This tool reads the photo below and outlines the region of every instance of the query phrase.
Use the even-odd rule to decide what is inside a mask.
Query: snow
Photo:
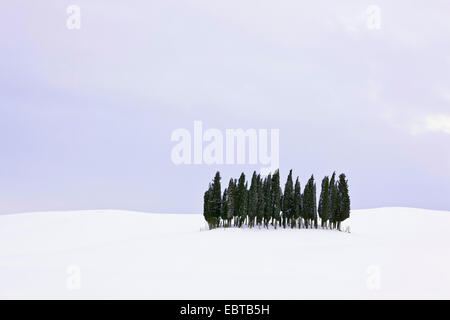
[[[89,298],[212,299],[270,299],[355,298],[359,299],[450,298],[450,212],[405,208],[381,208],[353,211],[350,219],[343,224],[351,226],[351,233],[326,230],[295,230],[221,229],[203,232],[205,225],[201,214],[152,214],[113,210],[27,213],[0,216],[0,298],[49,298],[68,299]]]

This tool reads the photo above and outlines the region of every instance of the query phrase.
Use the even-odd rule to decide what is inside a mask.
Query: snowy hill
[[[408,208],[382,208],[354,211],[344,225],[350,225],[352,233],[323,230],[293,230],[221,229],[210,231],[199,231],[205,227],[202,215],[150,214],[120,211],[90,211],[29,213],[0,216],[0,298],[185,298],[189,299],[234,298],[274,298],[450,298],[450,213]]]

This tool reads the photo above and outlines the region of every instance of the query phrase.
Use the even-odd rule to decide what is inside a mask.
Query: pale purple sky
[[[283,180],[291,167],[301,179],[303,187],[311,172],[319,179],[335,170],[348,174],[353,207],[406,206],[450,210],[450,2],[446,0],[418,1],[284,1],[191,0],[187,1],[98,1],[94,0],[56,1],[29,1],[7,0],[0,4],[0,213],[31,211],[80,209],[129,209],[153,212],[201,212],[203,193],[216,170],[223,172],[224,184],[244,170],[249,175],[261,165],[174,165],[171,160],[171,132],[178,128],[193,129],[193,120],[202,120],[205,128],[275,128],[280,129],[280,161]],[[81,30],[68,30],[66,7],[72,4],[81,7]],[[381,10],[381,28],[373,31],[366,26],[366,8],[376,4]]]

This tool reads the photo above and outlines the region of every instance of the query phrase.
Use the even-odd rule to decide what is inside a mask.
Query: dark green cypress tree
[[[230,179],[228,187],[227,198],[227,218],[226,216],[228,228],[230,225],[231,227],[231,222],[234,216],[235,209],[235,204],[236,186],[236,182],[234,179]]]
[[[265,199],[264,196],[263,184],[262,179],[260,175],[258,175],[257,178],[257,196],[258,200],[257,207],[257,224],[260,228],[261,227],[264,216]]]
[[[310,185],[311,184],[307,183],[304,188],[303,194],[302,197],[302,203],[303,207],[301,212],[301,216],[303,220],[304,224],[304,225],[307,229],[309,226],[309,222],[310,202]]]
[[[211,218],[215,227],[218,227],[220,221],[222,197],[220,179],[221,181],[220,172],[217,172],[214,178],[213,184],[212,185],[211,206]]]
[[[314,226],[317,230],[318,226],[318,222],[317,207],[317,193],[316,184],[314,181],[313,186],[313,199],[312,197],[313,203],[313,216]],[[314,179],[314,177],[311,178]]]
[[[227,227],[228,208],[228,189],[226,188],[225,187],[224,192],[222,197],[221,214],[221,220],[223,227]]]
[[[239,211],[239,222],[238,226],[241,227],[244,225],[247,218],[248,212],[248,196],[247,183],[245,183],[244,188],[242,191],[241,196]]]
[[[313,178],[310,178],[309,182],[308,183],[308,206],[308,216],[309,226],[312,227],[313,223],[314,212],[313,193]]]
[[[318,213],[319,211],[319,216],[321,219],[321,224],[322,228],[326,228],[327,222],[329,218],[329,195],[330,191],[329,188],[329,184],[330,184],[328,176],[325,176],[323,180],[322,179],[321,192],[319,202]]]
[[[338,212],[336,219],[337,223],[337,229],[341,231],[341,222],[349,218],[350,214],[350,200],[348,188],[348,182],[344,173],[339,176],[339,181],[337,189],[338,207],[337,213]]]
[[[208,224],[210,230],[211,229],[215,227],[211,218],[212,217],[211,210],[212,189],[212,186],[210,182],[208,189],[204,194],[204,205],[203,214],[205,219]]]
[[[317,216],[316,193],[316,186],[314,182],[314,178],[312,175],[311,177],[306,185],[304,190],[303,201],[303,217],[305,220],[305,225],[308,229],[308,227],[313,225],[317,228]]]
[[[281,198],[282,194],[280,184],[280,177],[279,170],[276,170],[272,178],[272,222],[274,226],[281,225],[281,219],[280,215],[281,207]]]
[[[332,228],[336,228],[337,219],[338,211],[338,195],[336,181],[335,182],[336,177],[336,173],[334,171],[330,180],[329,191],[330,189],[329,208],[329,216],[330,223]]]
[[[292,170],[290,170],[287,179],[285,186],[285,189],[283,195],[283,215],[282,222],[284,229],[288,224],[290,225],[291,224],[291,220],[294,212],[294,192],[292,176]]]
[[[264,225],[267,229],[268,228],[272,215],[272,206],[273,208],[272,201],[272,189],[271,191],[272,177],[270,173],[264,180],[263,188],[264,190],[264,200],[265,198],[264,205]]]
[[[302,228],[304,225],[304,198],[303,194],[300,188],[300,198],[299,213],[299,217],[298,222],[299,228]]]
[[[293,210],[293,218],[291,222],[291,227],[294,228],[296,227],[298,219],[299,219],[301,211],[301,189],[300,184],[298,176],[295,183],[294,193]]]
[[[242,212],[241,207],[243,203],[243,197],[246,191],[245,173],[241,173],[240,178],[239,178],[236,190],[235,199],[235,216],[234,214],[235,220],[235,226],[239,226],[240,216],[241,218]]]
[[[257,185],[258,184],[256,172],[253,172],[251,183],[248,195],[248,220],[249,226],[250,228],[254,227],[255,222],[257,213],[258,200],[258,196]]]

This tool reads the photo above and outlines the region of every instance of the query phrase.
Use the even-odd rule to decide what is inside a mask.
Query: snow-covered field
[[[450,213],[408,208],[381,208],[355,211],[345,225],[351,225],[351,233],[323,230],[294,230],[222,229],[210,231],[199,231],[205,227],[202,215],[150,214],[120,211],[88,211],[31,213],[0,216],[0,298],[142,298],[231,299],[250,298],[254,299],[350,298],[450,298]]]

